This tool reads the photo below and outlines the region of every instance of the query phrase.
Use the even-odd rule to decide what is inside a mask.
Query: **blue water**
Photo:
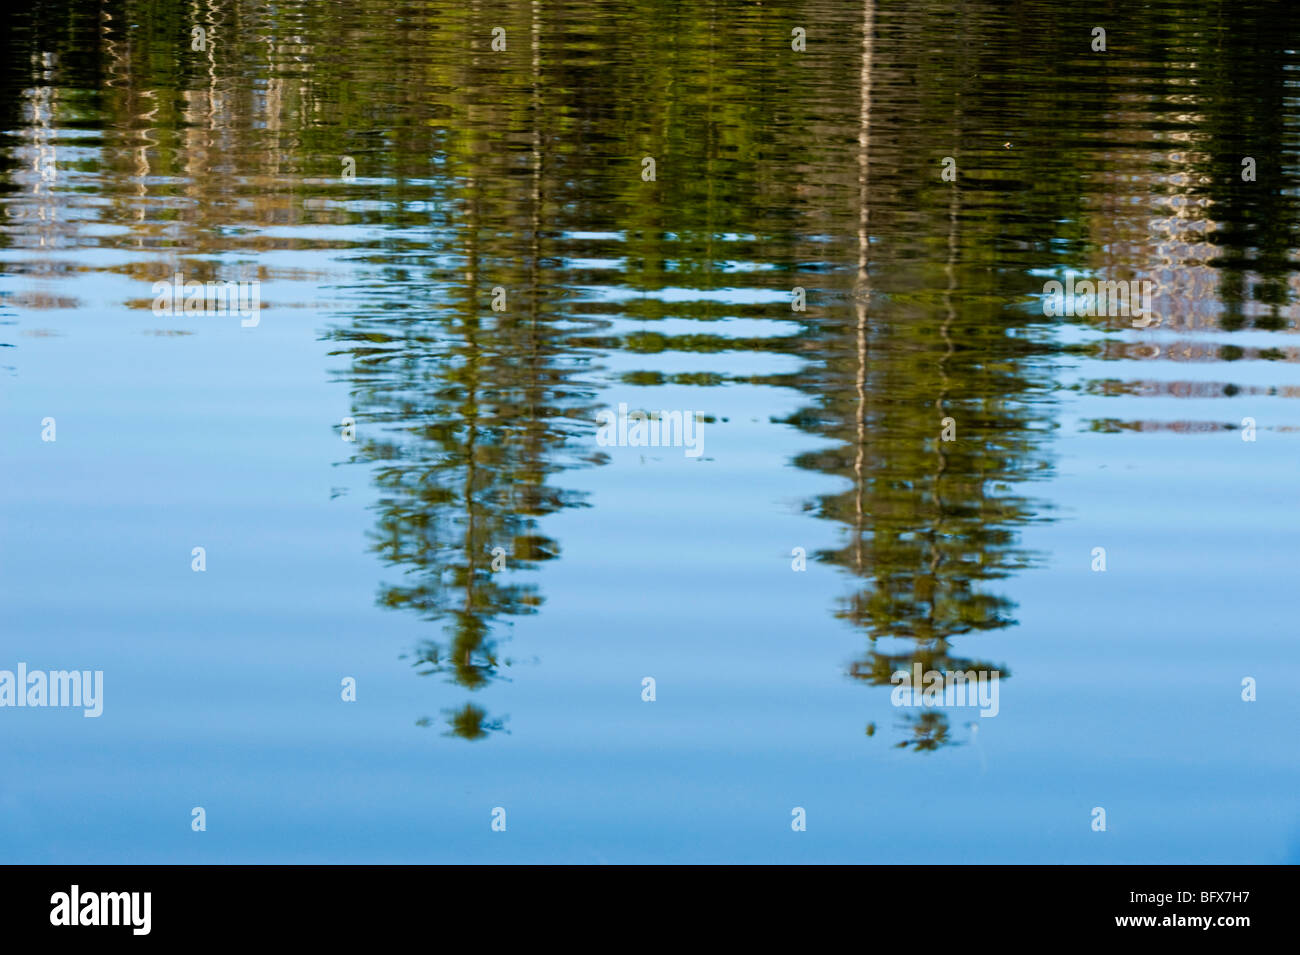
[[[1239,61],[1252,36],[1168,3],[1110,30],[1122,38],[1165,16],[1160,49],[1115,48],[1108,87],[1081,61],[1056,79],[1007,59],[1019,36],[1001,4],[947,5],[746,7],[712,35],[700,10],[664,20],[602,0],[510,14],[511,67],[494,67],[486,48],[491,22],[442,1],[419,4],[438,29],[409,32],[384,4],[255,6],[204,69],[150,65],[187,62],[189,13],[180,5],[125,3],[105,39],[77,3],[64,27],[22,19],[9,44],[0,206],[1,668],[103,670],[105,710],[0,707],[0,861],[25,863],[468,862],[1278,863],[1300,861],[1300,658],[1294,650],[1298,358],[1293,293],[1297,144],[1289,131],[1275,145],[1264,213],[1232,192],[1198,202],[1238,113],[1218,70]],[[968,580],[1009,608],[997,624],[943,633],[952,654],[1004,667],[997,717],[949,707],[941,746],[918,749],[889,689],[850,676],[868,653],[921,654],[917,628],[946,626]],[[1044,276],[1065,265],[1087,274],[1171,274],[1210,282],[1153,329],[1034,313]],[[265,308],[252,329],[233,316],[154,316],[149,287],[181,266],[203,279],[255,268]],[[596,409],[619,405],[701,413],[705,452],[596,445]],[[1240,136],[1295,125],[1295,51],[1265,48],[1239,95],[1276,91]],[[890,579],[943,595],[930,614],[852,622],[836,611]],[[419,662],[431,640],[444,648],[471,589],[484,633],[464,671]],[[1176,209],[1228,236],[1210,251],[1153,239]],[[990,569],[985,577],[907,548],[930,531]],[[799,22],[826,24],[800,68],[772,67]],[[961,193],[937,179],[952,121],[963,139]],[[383,593],[439,581],[427,606],[383,606]],[[469,702],[486,710],[487,730],[457,735],[452,714]],[[637,157],[657,150],[661,182],[641,193]],[[53,183],[34,167],[41,143],[58,143]],[[336,178],[342,153],[361,156],[355,183]],[[958,420],[951,458],[938,438],[944,413]],[[657,59],[655,37],[674,38],[681,62]],[[808,313],[789,310],[792,286],[808,288]],[[855,527],[849,503],[861,488],[870,505]],[[510,552],[504,572],[488,570],[494,544]],[[1182,51],[1220,38],[1219,59]],[[514,304],[502,314],[488,305],[499,284]],[[638,87],[609,61],[645,67]],[[127,50],[122,22],[151,33]],[[876,566],[855,564],[852,541],[864,542]],[[550,557],[521,557],[537,536]],[[1242,309],[1230,288],[1257,289]],[[1171,81],[1195,68],[1201,87]]]

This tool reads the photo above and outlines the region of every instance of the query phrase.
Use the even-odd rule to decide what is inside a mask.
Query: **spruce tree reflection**
[[[963,111],[944,111],[959,89],[974,102],[1001,95],[996,87],[982,90],[976,52],[953,52],[958,63],[939,74],[927,74],[912,107],[939,120],[918,126],[908,114],[875,102],[871,90],[916,78],[908,60],[877,41],[874,2],[862,6],[858,126],[853,156],[842,163],[857,174],[844,191],[855,218],[835,230],[857,240],[842,247],[843,260],[857,263],[834,299],[853,303],[836,309],[818,327],[820,363],[805,389],[816,401],[791,422],[838,445],[797,457],[796,465],[845,478],[849,488],[816,499],[815,513],[844,527],[843,544],[815,555],[849,573],[858,585],[837,607],[836,616],[862,629],[870,641],[866,655],[849,666],[851,677],[884,688],[898,670],[997,670],[1008,677],[1006,666],[953,654],[954,639],[1012,626],[1014,603],[986,586],[1032,563],[1034,556],[1020,545],[1016,527],[1039,517],[1042,509],[1015,489],[1048,469],[1043,445],[1050,426],[1050,370],[1041,359],[1051,348],[1033,328],[1042,320],[1007,304],[996,274],[1014,263],[994,242],[1017,251],[1050,243],[1052,223],[1073,214],[1063,207],[1046,218],[966,216],[961,175],[948,186],[918,190],[905,210],[890,200],[899,182],[940,182],[936,169],[922,166],[968,139]],[[901,717],[902,747],[927,752],[955,744],[943,710]],[[984,159],[1008,167],[1024,161],[1006,152]],[[942,440],[945,422],[955,431],[954,441]]]
[[[384,606],[413,612],[441,626],[441,635],[424,640],[411,656],[421,675],[438,675],[469,691],[482,690],[500,679],[511,661],[500,653],[498,633],[504,618],[534,614],[544,601],[537,586],[519,576],[560,555],[559,543],[539,531],[539,520],[559,509],[582,504],[580,496],[550,485],[553,474],[581,464],[581,440],[591,416],[585,390],[569,383],[578,366],[574,355],[565,350],[539,295],[541,248],[537,192],[516,203],[489,210],[477,177],[467,177],[464,282],[445,290],[455,305],[396,327],[390,314],[359,321],[334,335],[352,352],[355,415],[367,437],[358,457],[377,463],[374,478],[381,491],[373,547],[389,565],[403,569],[406,580],[384,585],[378,601]],[[478,740],[503,729],[505,721],[468,702],[443,714],[451,735]],[[480,223],[488,216],[525,219],[527,226],[493,248],[480,241]],[[495,287],[521,290],[503,312],[490,310],[488,290]]]

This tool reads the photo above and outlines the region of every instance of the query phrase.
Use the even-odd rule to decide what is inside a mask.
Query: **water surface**
[[[672,3],[195,3],[43,3],[0,36],[0,445],[3,449],[0,666],[104,671],[104,711],[0,709],[0,859],[19,862],[1279,862],[1300,860],[1294,630],[1297,331],[1298,8],[1285,3],[1161,3],[1096,12],[1057,2]],[[1044,283],[1067,278],[1152,281],[1159,321],[1043,315]],[[892,673],[922,668],[1000,671],[999,713],[891,705]],[[698,414],[704,452],[598,444],[597,413],[617,406]],[[155,315],[152,287],[179,271],[192,280],[260,282],[259,323],[228,315]]]

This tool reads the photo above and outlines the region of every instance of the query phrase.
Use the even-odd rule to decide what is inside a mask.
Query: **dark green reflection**
[[[866,645],[850,676],[883,690],[896,669],[1008,669],[970,647],[976,637],[1014,626],[1015,607],[998,584],[1036,561],[1021,541],[1025,524],[1050,517],[1029,486],[1049,474],[1061,358],[1146,360],[1150,343],[1115,339],[1115,321],[1078,321],[1088,339],[1061,350],[1033,300],[1049,274],[1149,275],[1176,288],[1169,326],[1223,330],[1288,328],[1296,237],[1295,141],[1286,119],[1300,10],[1293,2],[1160,2],[1098,11],[1053,0],[884,3],[873,0],[684,5],[583,0],[498,7],[445,0],[253,3],[62,0],[15,13],[0,37],[3,128],[25,130],[0,152],[0,186],[50,249],[93,220],[77,241],[140,254],[87,264],[147,283],[179,263],[202,281],[234,263],[255,263],[271,297],[309,271],[330,293],[330,342],[341,357],[358,436],[354,459],[371,467],[379,494],[371,545],[391,569],[378,601],[429,621],[429,637],[411,652],[415,668],[456,688],[430,723],[466,740],[487,737],[507,725],[474,694],[504,678],[506,626],[543,606],[539,570],[562,553],[543,519],[585,501],[566,487],[565,471],[600,462],[590,438],[603,387],[768,385],[803,396],[788,424],[828,443],[792,462],[843,482],[810,506],[841,533],[819,558],[843,571],[848,588],[832,613],[862,632]],[[1081,388],[1120,400],[1094,431],[1209,430],[1225,422],[1130,421],[1127,395],[1237,397],[1247,391],[1232,381],[1171,382],[1099,376]],[[930,751],[954,743],[943,712],[902,717],[893,745]],[[1271,347],[1202,342],[1179,353],[1226,368],[1291,358]],[[33,143],[60,155],[60,179],[46,191],[15,185]],[[794,286],[808,290],[808,312],[787,308]],[[790,49],[791,27],[807,27],[807,52]],[[1093,28],[1109,29],[1105,54],[1089,49]],[[688,354],[712,364],[684,372],[672,360]],[[212,38],[206,51],[190,48],[196,23]],[[1258,160],[1256,182],[1241,180],[1242,157]],[[641,179],[643,157],[657,159],[657,181]],[[495,27],[506,29],[508,50],[491,51]],[[343,158],[355,160],[356,180],[340,178]],[[944,159],[955,161],[956,182],[940,179]],[[76,151],[53,135],[77,131]]]

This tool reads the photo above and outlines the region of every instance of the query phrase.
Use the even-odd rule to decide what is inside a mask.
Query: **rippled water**
[[[0,668],[103,670],[103,716],[39,707],[0,710],[0,859],[26,862],[445,861],[1300,862],[1294,620],[1297,350],[1298,8],[1288,3],[1160,3],[1095,11],[1057,2],[678,4],[290,3],[56,2],[12,17],[0,49],[0,431],[3,454]],[[1045,284],[1069,279],[1153,282],[1155,321],[1044,315]],[[998,709],[893,706],[891,674],[914,667],[1000,672]],[[597,415],[617,406],[697,417],[703,450],[602,445]],[[260,283],[256,325],[236,315],[155,314],[153,284],[185,279]]]

